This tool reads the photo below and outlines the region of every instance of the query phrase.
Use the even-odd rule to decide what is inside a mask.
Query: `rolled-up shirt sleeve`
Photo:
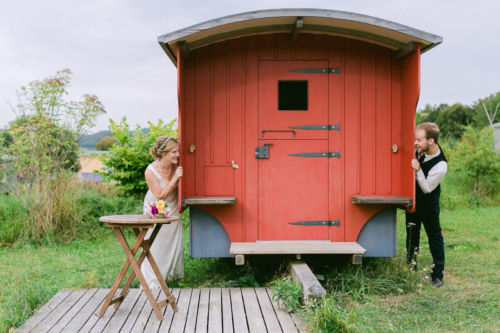
[[[417,181],[423,193],[430,193],[438,186],[445,176],[447,172],[447,163],[443,161],[438,163],[431,169],[426,178],[421,168],[417,173]]]

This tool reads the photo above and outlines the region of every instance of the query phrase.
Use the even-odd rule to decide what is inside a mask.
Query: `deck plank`
[[[233,333],[233,325],[232,314],[231,301],[230,296],[229,289],[225,288],[222,288],[221,293],[222,304],[221,302],[222,310],[222,318],[223,332],[226,333]]]
[[[161,309],[163,314],[164,318],[161,322],[157,320],[156,316],[153,322],[156,324],[151,327],[155,327],[159,328],[150,332],[169,332],[170,327],[176,312],[173,311],[172,307],[169,305]],[[175,288],[170,290],[172,295],[174,295],[176,299],[176,303],[179,297],[181,289],[177,288]],[[160,298],[160,300],[163,300],[166,296],[162,291]]]
[[[130,332],[134,326],[146,303],[147,302],[148,302],[146,294],[140,289],[139,290],[139,296],[127,319],[122,327],[122,332]]]
[[[170,327],[170,332],[183,332],[186,325],[186,321],[188,313],[190,306],[191,297],[193,290],[189,288],[187,289],[181,289],[179,296],[177,300],[177,305],[179,309],[175,314],[172,323]],[[161,332],[163,328],[163,323],[160,328]]]
[[[152,314],[154,316],[153,310],[146,296],[146,301],[139,314],[133,326],[130,331],[131,332],[143,332]],[[155,299],[157,299],[160,293],[160,289],[158,289],[152,292]],[[145,295],[144,291],[141,293]]]
[[[243,301],[241,290],[240,288],[230,288],[231,303],[232,307],[234,331],[239,333],[240,332],[248,332],[248,327],[247,318]]]
[[[171,293],[176,297],[179,311],[174,313],[170,306],[161,309],[164,316],[164,321],[158,321],[142,289],[130,289],[118,310],[111,306],[102,318],[97,315],[110,289],[94,289],[64,290],[58,293],[43,306],[15,332],[158,332],[283,332],[287,333],[308,332],[303,319],[295,314],[290,315],[272,301],[270,288],[220,288],[184,289],[174,288]],[[152,293],[157,301],[165,296],[158,290]]]
[[[200,295],[200,289],[193,289],[191,294],[191,298],[188,311],[186,323],[184,330],[185,333],[191,333],[195,332],[196,324]]]
[[[98,289],[81,289],[77,291],[82,293],[73,306],[66,313],[49,331],[49,333],[57,333],[62,331],[72,320],[81,310],[86,304],[93,296]]]
[[[209,312],[208,327],[208,333],[218,333],[222,332],[222,314],[221,309],[222,305],[221,300],[221,288],[211,288],[210,291]]]
[[[198,312],[196,326],[196,333],[203,333],[207,332],[208,317],[209,301],[209,289],[207,288],[202,288],[200,292],[200,296],[198,308]]]
[[[95,289],[96,291],[91,298],[79,312],[68,324],[64,329],[63,332],[78,332],[89,320],[91,321],[93,316],[97,320],[98,318],[97,313],[100,309],[101,306],[110,290],[111,289]]]
[[[254,288],[242,288],[242,292],[243,300],[247,316],[247,318],[251,318],[251,320],[248,320],[249,330],[251,333],[255,333],[266,332],[266,328],[259,304],[256,296]]]
[[[43,319],[49,315],[63,300],[71,294],[72,290],[70,289],[64,289],[55,294],[50,300],[37,310],[33,316],[29,318],[23,325],[16,329],[16,332],[23,332],[21,333],[29,332],[39,324],[41,323]]]
[[[265,289],[266,288],[255,288],[255,292],[257,297],[264,320],[266,327],[268,332],[281,332],[282,330],[276,315],[273,308],[271,301]]]
[[[131,311],[138,299],[140,295],[141,291],[140,289],[131,289],[130,288],[126,296],[114,315],[104,328],[104,331],[109,332],[119,332],[122,327],[125,323]]]
[[[95,316],[98,320],[93,320],[94,324],[94,325],[89,328],[87,328],[87,324],[84,328],[81,329],[87,332],[102,332],[104,328],[114,315],[115,315],[116,311],[113,306],[109,306],[107,309],[106,313],[101,317],[98,316],[98,311]],[[122,289],[118,288],[115,293],[113,297],[117,297],[120,293]],[[99,310],[101,309],[102,305],[102,303],[99,308]],[[92,321],[87,322],[91,324]]]
[[[63,301],[59,303],[57,307],[46,317],[43,320],[36,328],[42,331],[47,332],[59,322],[71,309],[78,301],[87,291],[87,289],[74,289]]]
[[[274,302],[272,302],[272,305],[278,319],[280,323],[280,325],[284,333],[297,333],[298,331],[296,327],[294,322],[289,313],[282,309],[279,305]],[[272,289],[268,288],[266,290],[269,297],[272,301],[272,296],[271,290]]]

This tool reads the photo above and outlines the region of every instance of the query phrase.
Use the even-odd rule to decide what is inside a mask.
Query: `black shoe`
[[[431,283],[434,286],[438,288],[442,287],[443,285],[443,283],[441,279],[437,278],[435,279],[433,279]]]

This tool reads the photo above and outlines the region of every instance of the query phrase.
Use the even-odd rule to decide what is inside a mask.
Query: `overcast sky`
[[[457,103],[471,104],[478,99],[500,91],[500,1],[490,0],[461,1],[419,0],[368,1],[302,0],[256,0],[248,1],[226,0],[170,0],[166,1],[136,0],[43,0],[1,0],[0,6],[0,129],[16,117],[7,102],[16,103],[16,90],[32,81],[54,75],[56,71],[69,67],[74,73],[70,93],[73,100],[86,93],[97,94],[108,112],[100,118],[92,132],[108,128],[109,118],[117,120],[126,115],[130,125],[146,126],[148,120],[156,122],[161,118],[167,122],[177,115],[176,69],[157,42],[158,36],[198,23],[223,16],[249,11],[274,8],[320,8],[353,12],[378,17],[441,36],[445,42],[422,55],[420,108],[426,104]]]

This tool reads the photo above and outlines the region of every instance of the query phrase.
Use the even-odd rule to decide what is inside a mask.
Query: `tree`
[[[18,174],[23,181],[16,194],[32,217],[27,219],[23,228],[30,238],[40,240],[56,234],[65,235],[76,232],[75,217],[77,213],[74,178],[72,173],[77,167],[77,136],[94,126],[96,118],[105,112],[101,102],[95,95],[84,95],[81,101],[68,101],[64,98],[68,95],[67,89],[71,80],[71,71],[66,69],[58,72],[54,76],[38,81],[34,81],[20,88],[18,95],[18,103],[13,109],[17,116],[16,120],[10,123],[8,130],[12,140],[7,146],[6,153],[13,159]]]
[[[439,112],[437,119],[435,121],[440,129],[442,136],[457,140],[461,138],[464,132],[465,126],[470,125],[473,120],[473,113],[471,108],[458,103],[450,106]]]
[[[76,137],[94,126],[96,118],[105,111],[99,99],[93,95],[84,95],[82,101],[66,101],[67,89],[70,83],[72,74],[70,70],[66,69],[57,72],[55,76],[47,78],[41,81],[34,81],[22,87],[18,93],[18,104],[14,111],[17,115],[17,119],[9,124],[9,133],[13,139],[8,148],[7,152],[15,158],[17,171],[22,175],[24,180],[31,184],[48,175],[52,176],[64,169],[76,170],[78,149]]]
[[[116,183],[121,194],[135,196],[144,196],[148,188],[144,176],[145,169],[153,160],[150,150],[158,136],[167,135],[177,138],[177,130],[173,128],[177,120],[175,119],[165,125],[160,119],[156,125],[148,121],[149,128],[149,132],[142,130],[138,125],[132,134],[124,116],[119,124],[110,120],[110,129],[116,142],[110,149],[110,153],[101,158],[108,171],[101,173],[105,181]]]
[[[500,115],[500,111],[498,111],[500,108],[500,91],[487,97],[474,102],[472,107],[473,111],[473,122],[475,127],[479,129],[490,125],[489,117],[493,123],[497,122]],[[485,108],[488,112],[488,116],[485,112]],[[497,117],[493,118],[494,114],[496,116]],[[497,113],[495,114],[495,110]]]
[[[487,127],[480,130],[468,125],[460,142],[457,147],[452,166],[456,168],[458,172],[462,173],[464,182],[473,192],[488,195],[492,195],[499,191],[500,187],[500,157],[496,152],[494,148],[494,139],[492,129]]]
[[[104,137],[96,143],[96,148],[97,150],[106,151],[110,149],[112,145],[116,142],[115,139],[109,136],[106,136]]]

